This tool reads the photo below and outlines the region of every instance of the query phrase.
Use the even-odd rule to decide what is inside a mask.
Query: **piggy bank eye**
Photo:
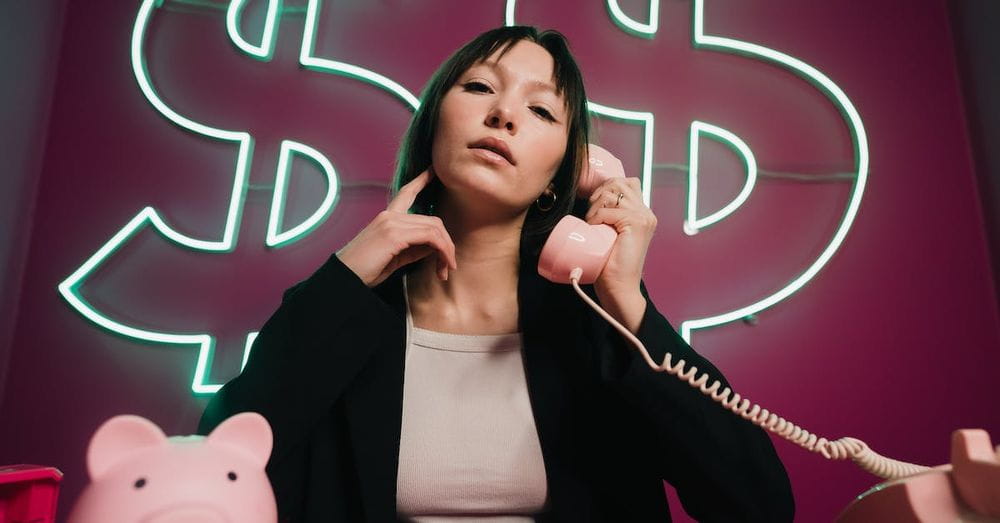
[[[140,489],[144,487],[146,483],[146,479],[144,478],[138,478],[134,483],[134,488],[136,489]]]
[[[237,479],[237,475],[235,472],[231,471],[229,472],[228,472],[227,476],[230,481],[236,481]]]

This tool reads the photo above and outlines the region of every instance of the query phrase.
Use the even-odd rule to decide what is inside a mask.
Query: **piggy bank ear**
[[[243,412],[227,419],[218,426],[208,435],[207,440],[210,444],[218,444],[233,448],[246,456],[254,463],[264,468],[269,458],[272,447],[272,431],[265,418],[256,412]]]
[[[120,415],[110,419],[98,428],[90,442],[87,454],[87,465],[91,481],[96,480],[117,463],[126,459],[137,451],[166,444],[167,440],[166,436],[158,426],[144,418],[132,415]]]

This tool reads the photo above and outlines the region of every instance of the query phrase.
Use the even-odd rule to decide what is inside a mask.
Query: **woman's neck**
[[[429,256],[418,262],[418,266],[407,278],[411,311],[416,325],[433,330],[474,334],[497,334],[517,331],[517,290],[520,249],[520,236],[525,214],[502,220],[474,221],[458,218],[454,213],[440,212],[440,216],[455,246],[458,269],[449,271],[448,281],[441,281],[436,274],[437,256]]]

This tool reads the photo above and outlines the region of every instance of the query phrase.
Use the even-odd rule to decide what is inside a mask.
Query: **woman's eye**
[[[467,83],[463,86],[468,90],[480,92],[488,92],[490,91],[489,87],[485,84],[478,82],[473,81]]]
[[[545,109],[541,107],[534,107],[533,110],[537,114],[543,118],[550,121],[554,121],[555,120],[551,113]]]

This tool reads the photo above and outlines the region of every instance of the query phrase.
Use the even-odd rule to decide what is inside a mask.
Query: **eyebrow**
[[[528,83],[536,90],[542,90],[547,91],[558,97],[557,90],[553,84],[539,80],[533,80]],[[504,65],[496,62],[487,62],[483,61],[473,66],[485,65],[495,70],[500,70],[507,75],[511,75],[511,70]]]

